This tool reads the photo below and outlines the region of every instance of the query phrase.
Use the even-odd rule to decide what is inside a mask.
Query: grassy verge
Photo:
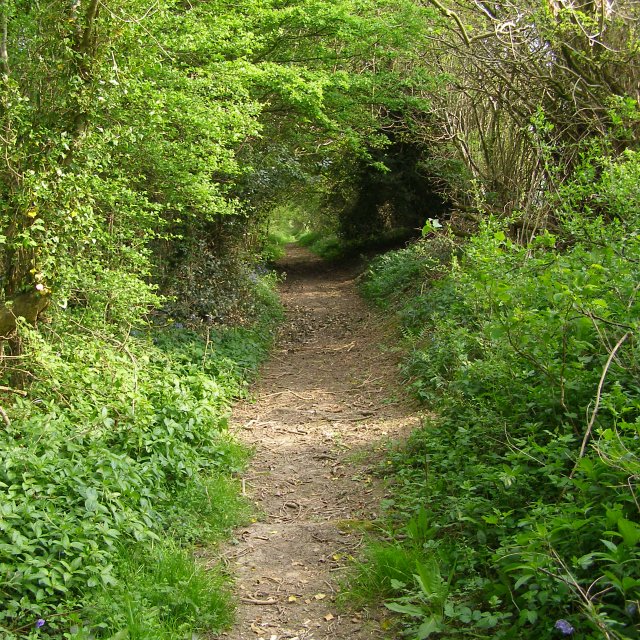
[[[197,545],[217,541],[248,514],[232,475],[242,468],[248,453],[226,433],[230,402],[244,393],[250,377],[267,353],[279,309],[269,285],[256,281],[257,321],[250,327],[213,330],[205,336],[178,326],[121,330],[109,323],[88,322],[82,308],[59,313],[53,324],[39,332],[23,330],[24,355],[30,386],[25,397],[14,393],[2,400],[8,417],[0,434],[0,634],[4,638],[127,638],[141,640],[196,638],[200,633],[218,631],[230,622],[232,607],[222,569],[195,560]]]
[[[335,234],[325,234],[321,232],[313,231],[305,231],[297,240],[298,244],[307,248],[318,256],[328,260],[334,260],[343,257],[344,253],[344,249],[338,238]]]

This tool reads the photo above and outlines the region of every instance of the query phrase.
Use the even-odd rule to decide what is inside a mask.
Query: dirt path
[[[382,492],[380,483],[369,475],[382,441],[404,437],[418,420],[404,401],[394,397],[396,377],[395,358],[381,350],[379,320],[358,297],[354,284],[355,268],[328,266],[300,247],[291,247],[281,265],[287,276],[280,290],[287,315],[273,358],[264,370],[255,401],[235,408],[232,426],[239,437],[257,450],[245,480],[246,491],[262,513],[260,521],[237,532],[238,544],[225,550],[236,579],[239,605],[237,625],[222,637],[232,640],[326,640],[382,638],[378,622],[364,613],[341,613],[335,602],[337,584],[351,556],[356,554],[370,521],[375,519]]]

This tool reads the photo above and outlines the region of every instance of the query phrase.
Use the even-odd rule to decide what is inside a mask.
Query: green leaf
[[[617,525],[619,531],[622,536],[624,543],[629,546],[636,546],[640,540],[640,527],[635,523],[622,518],[618,520]]]
[[[425,614],[425,610],[418,606],[410,604],[402,604],[395,602],[389,602],[385,603],[385,607],[392,611],[409,615],[415,617],[421,617]]]
[[[433,559],[427,563],[417,561],[416,566],[418,573],[416,577],[422,591],[428,600],[440,600],[446,592],[446,586],[441,575],[437,562]]]
[[[519,578],[516,582],[514,586],[515,590],[519,589],[522,585],[526,584],[533,576],[534,575],[524,575]]]
[[[437,218],[431,218],[426,221],[422,229],[422,236],[425,237],[431,233],[435,232],[438,229],[442,228],[442,224],[440,222]]]
[[[90,512],[94,512],[99,508],[97,492],[94,488],[89,487],[86,491],[85,496],[85,509]]]
[[[417,640],[423,640],[429,637],[433,633],[435,633],[443,631],[445,627],[442,623],[441,618],[435,616],[421,624],[417,631]]]

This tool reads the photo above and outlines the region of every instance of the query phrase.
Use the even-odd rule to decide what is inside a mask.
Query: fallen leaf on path
[[[322,600],[326,598],[326,594],[322,593],[317,593],[319,594],[315,594],[314,597],[317,600]]]
[[[288,602],[295,602],[297,601],[297,597],[292,595],[288,597]]]
[[[334,616],[330,613],[324,616],[325,621],[329,622],[330,621],[334,619]]]

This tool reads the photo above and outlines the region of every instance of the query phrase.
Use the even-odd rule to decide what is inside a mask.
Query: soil
[[[222,636],[227,640],[327,640],[383,638],[387,624],[384,611],[352,611],[335,602],[340,583],[378,516],[380,500],[384,497],[384,483],[378,472],[384,449],[391,440],[403,440],[420,419],[397,385],[397,360],[392,348],[381,346],[385,338],[384,319],[358,296],[355,283],[359,271],[357,265],[329,265],[302,248],[292,245],[278,267],[287,274],[280,293],[287,314],[273,355],[262,374],[254,400],[236,407],[231,427],[240,439],[255,449],[255,455],[242,483],[245,491],[258,508],[258,521],[236,532],[236,541],[223,551],[231,572],[235,575],[238,606],[236,627]]]

